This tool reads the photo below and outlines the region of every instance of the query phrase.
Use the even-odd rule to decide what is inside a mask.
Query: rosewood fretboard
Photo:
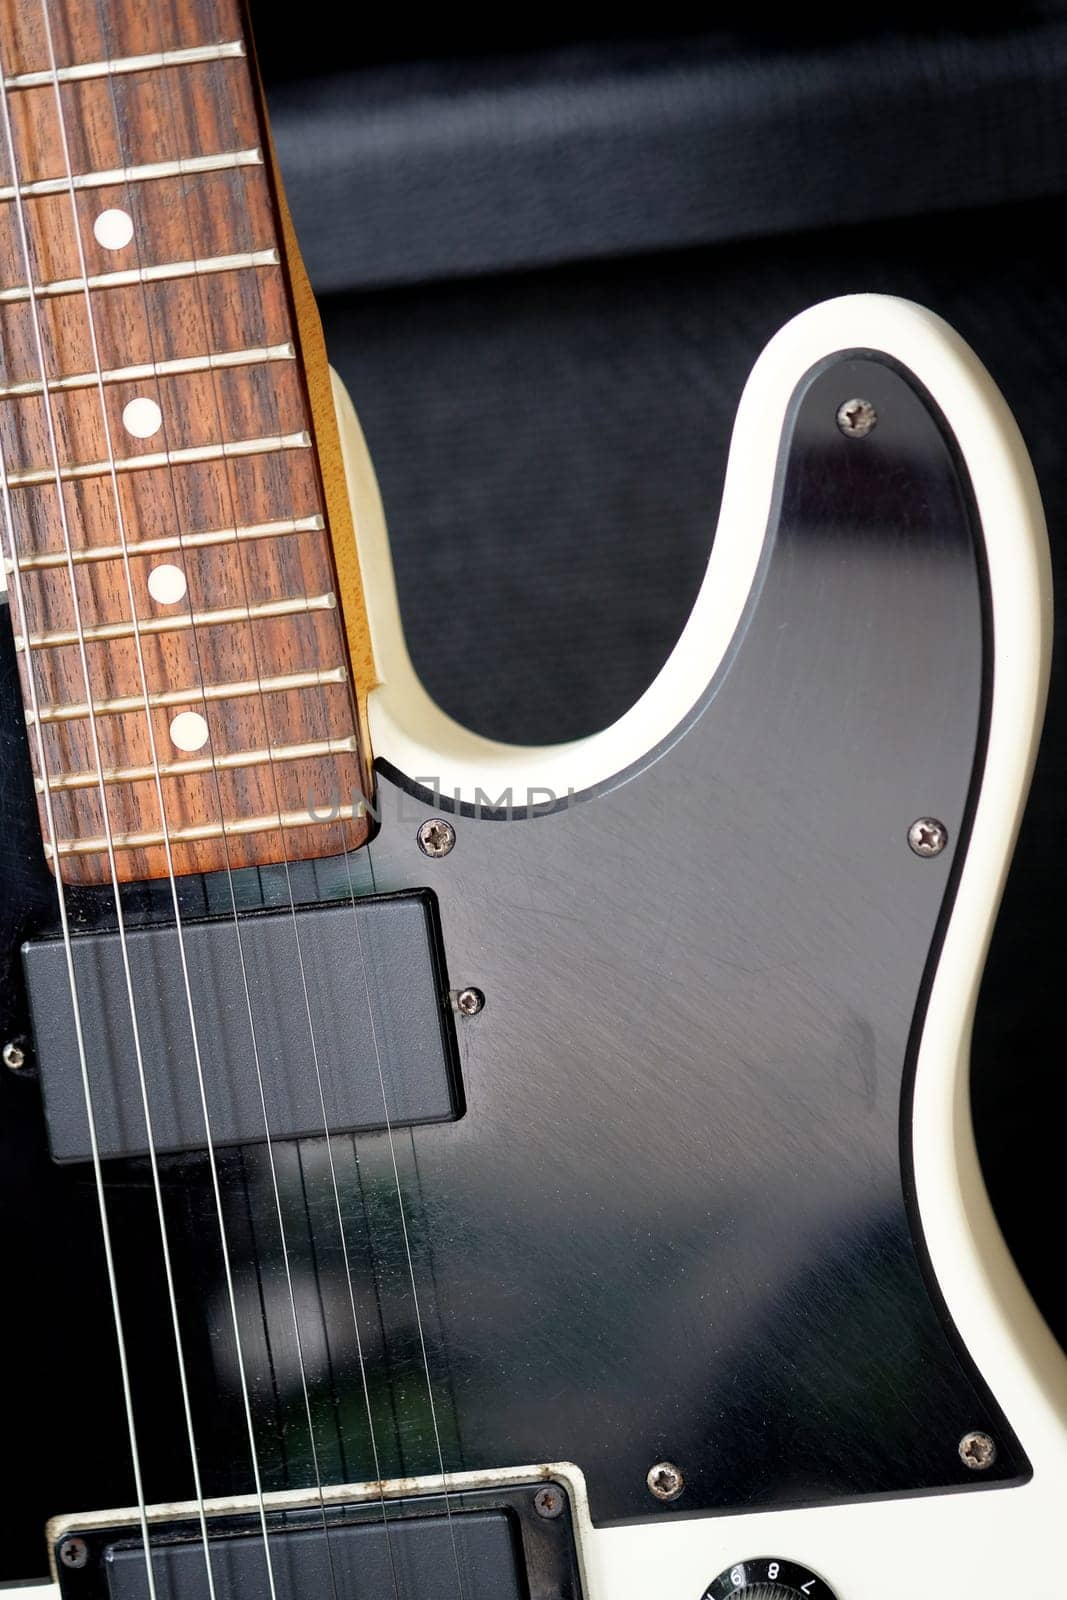
[[[11,141],[0,123],[0,445],[8,511],[0,520],[39,793],[49,786],[61,875],[66,881],[108,882],[107,830],[123,880],[165,875],[167,839],[177,873],[325,855],[361,844],[368,830],[358,804],[364,781],[347,644],[328,532],[335,502],[324,494],[321,468],[332,423],[308,398],[308,365],[318,359],[317,330],[296,314],[283,225],[240,6],[224,0],[47,0],[53,47],[50,52],[41,0],[0,0],[0,52]]]

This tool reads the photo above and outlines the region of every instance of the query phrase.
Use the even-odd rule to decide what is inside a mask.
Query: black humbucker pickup
[[[104,1158],[143,1156],[150,1150],[144,1103],[151,1116],[151,1145],[159,1154],[206,1148],[204,1098],[212,1143],[221,1146],[454,1120],[462,1110],[454,1031],[433,897],[418,891],[332,904],[183,923],[180,937],[174,925],[128,929],[124,938],[131,982],[127,985],[122,941],[116,932],[85,934],[72,939],[75,989],[99,1153]],[[25,944],[23,957],[52,1158],[59,1162],[85,1161],[91,1154],[85,1090],[65,948],[59,938]],[[130,1017],[132,991],[138,1039]]]
[[[226,1600],[327,1600],[548,1600],[582,1600],[570,1500],[564,1485],[541,1478],[534,1482],[516,1482],[387,1500],[377,1496],[352,1504],[308,1496],[305,1506],[276,1508],[266,1496],[265,1526],[256,1512],[207,1508],[206,1537],[193,1507],[174,1507],[174,1519],[150,1518],[148,1552],[136,1521],[108,1526],[99,1513],[87,1527],[67,1516],[50,1525],[49,1534],[61,1600],[152,1600]]]
[[[349,1600],[378,1600],[387,1596],[407,1600],[519,1600],[524,1593],[514,1521],[504,1509],[443,1516],[377,1519],[360,1524],[281,1531],[270,1536],[268,1547],[256,1533],[216,1540],[210,1545],[215,1594],[247,1600],[273,1592],[279,1600],[319,1600],[334,1595]],[[157,1547],[153,1555],[156,1600],[211,1600],[202,1542],[196,1541]],[[106,1551],[108,1600],[150,1600],[143,1546],[132,1543]]]

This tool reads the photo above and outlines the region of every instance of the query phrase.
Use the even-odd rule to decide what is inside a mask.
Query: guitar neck
[[[360,803],[366,784],[358,698],[370,687],[361,595],[340,590],[331,547],[349,532],[321,334],[278,189],[242,9],[231,0],[177,0],[148,7],[112,0],[94,6],[3,0],[0,10],[4,111],[0,133],[0,443],[4,551],[46,850],[65,882],[100,883],[330,855],[362,844],[369,828]]]

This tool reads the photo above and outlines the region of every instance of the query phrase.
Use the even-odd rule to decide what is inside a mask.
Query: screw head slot
[[[84,1539],[77,1537],[71,1537],[63,1540],[58,1547],[58,1559],[63,1566],[72,1569],[80,1569],[86,1566],[88,1559],[88,1547]]]
[[[464,1016],[475,1016],[485,1007],[485,996],[479,989],[472,987],[467,987],[460,990],[456,996],[456,1008]]]
[[[420,848],[426,856],[437,859],[446,856],[453,848],[456,842],[456,834],[453,825],[444,818],[433,818],[422,823],[418,830],[417,839]]]
[[[652,1466],[647,1473],[646,1481],[650,1492],[657,1499],[664,1502],[674,1501],[684,1490],[684,1478],[680,1469],[671,1462],[663,1461]]]
[[[853,439],[865,438],[876,426],[878,418],[874,406],[867,400],[857,397],[845,401],[839,407],[836,414],[837,425],[842,434]]]
[[[988,1469],[994,1463],[997,1453],[995,1444],[991,1436],[982,1431],[976,1430],[963,1435],[958,1447],[958,1453],[964,1464],[973,1471],[982,1471]]]
[[[551,1520],[558,1518],[563,1512],[565,1503],[563,1495],[559,1488],[552,1484],[545,1484],[534,1493],[533,1501],[535,1510],[540,1517]]]
[[[941,821],[932,817],[921,817],[912,823],[908,831],[908,844],[914,853],[925,858],[935,857],[945,849],[948,841],[948,830]]]

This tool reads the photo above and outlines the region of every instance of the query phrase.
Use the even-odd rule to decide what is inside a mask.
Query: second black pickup
[[[204,1149],[209,1139],[219,1146],[451,1120],[461,1115],[462,1102],[447,979],[432,895],[415,892],[183,924],[180,934],[174,925],[77,936],[72,942],[73,994],[62,939],[31,942],[22,949],[52,1156],[59,1162],[87,1161],[91,1153],[85,1075],[101,1158]],[[85,1061],[84,1075],[74,1011],[80,1019]]]

